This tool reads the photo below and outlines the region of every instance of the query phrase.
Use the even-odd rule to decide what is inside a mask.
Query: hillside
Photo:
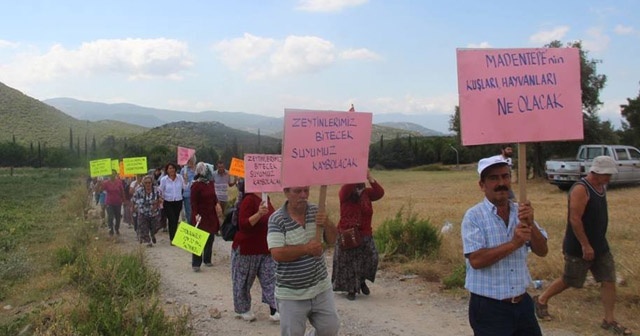
[[[145,107],[126,103],[112,104],[84,101],[68,98],[45,99],[44,102],[78,119],[96,121],[106,119],[116,120],[149,128],[162,126],[169,123],[182,121],[193,122],[208,122],[217,121],[232,128],[257,133],[258,129],[264,134],[272,134],[282,129],[282,118],[278,118],[239,112],[223,112],[215,111],[189,112]]]
[[[440,132],[427,128],[415,123],[409,122],[382,122],[377,125],[385,126],[398,129],[415,132],[421,135],[426,136],[447,136]]]
[[[26,95],[17,90],[0,83],[0,131],[0,142],[9,141],[15,136],[16,142],[25,145],[39,142],[44,145],[53,146],[69,146],[69,129],[73,130],[74,146],[79,137],[81,146],[84,146],[84,137],[86,136],[89,142],[95,137],[98,143],[107,136],[122,137],[130,137],[144,132],[146,128],[116,121],[106,120],[95,122],[82,121],[74,118],[52,107]]]
[[[256,134],[228,127],[221,123],[217,122],[190,122],[182,121],[167,124],[151,129],[144,133],[129,139],[129,143],[149,148],[159,144],[170,146],[180,146],[194,148],[213,147],[221,154],[227,147],[232,148],[237,145],[239,152],[252,153],[267,152],[269,153],[279,151],[281,146],[280,140],[269,136],[259,136]]]
[[[151,108],[130,104],[110,104],[77,100],[70,98],[56,98],[43,101],[77,119],[93,121],[108,119],[115,120],[151,128],[178,121],[199,122],[205,122],[217,121],[229,127],[257,134],[259,130],[262,135],[269,135],[282,138],[283,117],[275,117],[239,112],[224,112],[214,111],[190,112]],[[379,138],[379,134],[395,137],[397,132],[402,135],[445,136],[447,135],[421,125],[435,125],[442,122],[442,118],[449,120],[446,116],[386,114],[373,114],[374,124],[388,127],[396,130],[382,128],[378,130],[374,129],[375,139]]]

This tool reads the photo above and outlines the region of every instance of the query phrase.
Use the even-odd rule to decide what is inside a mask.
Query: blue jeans
[[[190,224],[191,224],[191,210],[190,197],[183,197],[183,204],[185,215],[185,221]]]

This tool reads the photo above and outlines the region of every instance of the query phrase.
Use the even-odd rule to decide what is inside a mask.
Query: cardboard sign
[[[107,176],[111,175],[112,172],[111,167],[111,158],[108,158],[104,159],[94,160],[90,161],[90,176],[93,177]]]
[[[117,172],[121,171],[120,170],[120,164],[119,160],[115,159],[113,160],[111,160],[111,169],[116,171]]]
[[[244,164],[243,160],[236,158],[232,158],[231,164],[229,170],[229,174],[235,176],[243,178],[245,174],[244,168]]]
[[[210,234],[207,232],[189,224],[185,222],[180,222],[173,240],[172,241],[173,245],[177,246],[191,253],[196,255],[201,256],[205,245],[208,238]]]
[[[194,149],[183,147],[178,146],[177,149],[177,161],[178,165],[185,165],[191,157],[195,154],[196,150]]]
[[[583,133],[579,50],[575,48],[539,48],[535,49],[457,49],[459,105],[460,109],[461,136],[464,146],[473,145],[503,143],[518,143],[565,140],[578,140],[583,138]]]
[[[255,154],[244,154],[245,174],[245,192],[281,192],[283,189],[281,181],[281,175],[282,155]]]
[[[148,170],[147,165],[147,157],[135,157],[133,158],[123,158],[123,172],[125,175],[140,174],[147,174]]]
[[[329,111],[299,110],[285,109],[282,160],[282,186],[286,187],[356,183],[365,181],[368,164],[369,147],[372,125],[372,113]]]

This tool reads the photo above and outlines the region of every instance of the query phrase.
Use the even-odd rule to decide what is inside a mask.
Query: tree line
[[[590,59],[579,41],[566,44],[566,46],[580,49],[580,62],[584,137],[584,141],[540,142],[527,144],[527,165],[533,172],[534,176],[544,176],[544,164],[547,159],[554,157],[574,157],[580,144],[621,144],[640,147],[640,90],[636,98],[627,98],[627,104],[621,105],[622,128],[616,131],[610,122],[601,120],[597,112],[601,106],[600,93],[605,86],[607,77],[597,72],[597,66],[602,60]],[[16,139],[0,144],[0,166],[65,167],[75,167],[86,166],[90,160],[104,158],[117,158],[146,156],[150,167],[158,167],[175,160],[176,156],[175,147],[159,144],[147,148],[129,142],[126,138],[120,139],[109,136],[97,145],[95,137],[89,142],[86,136],[83,140],[73,135],[73,131],[70,127],[68,148],[56,147],[48,147],[38,142],[25,146],[16,143]],[[411,136],[386,139],[381,135],[379,140],[370,145],[369,158],[369,166],[390,169],[401,169],[437,163],[448,164],[461,164],[477,162],[480,158],[499,153],[501,144],[474,146],[463,146],[461,140],[460,111],[457,105],[449,121],[449,128],[455,136],[447,137],[421,137]],[[228,164],[232,157],[242,158],[245,152],[238,144],[237,137],[229,143],[225,143],[222,150],[209,146],[196,149],[198,160],[213,163],[220,159]],[[553,48],[564,47],[560,41],[554,41],[544,47]],[[281,148],[272,148],[268,153],[275,154],[280,153]],[[261,148],[259,136],[256,148]]]

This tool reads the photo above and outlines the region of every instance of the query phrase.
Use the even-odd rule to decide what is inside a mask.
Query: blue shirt
[[[531,283],[531,279],[526,262],[528,251],[527,243],[509,255],[490,266],[479,269],[473,269],[466,257],[466,277],[465,286],[471,293],[500,300],[517,296],[523,294]],[[510,209],[508,227],[498,214],[497,209],[488,199],[484,198],[483,202],[479,203],[465,212],[461,227],[463,246],[463,252],[465,256],[471,253],[484,248],[492,248],[508,242],[513,239],[518,221],[518,205],[510,201]],[[547,233],[536,222],[535,224],[546,239]]]
[[[190,168],[190,167],[186,165],[181,169],[180,174],[182,176],[186,185],[183,190],[183,195],[182,193],[183,198],[190,198],[190,195],[191,191],[190,191],[195,175],[196,175],[195,170]],[[185,173],[186,171],[186,175],[185,177]]]

